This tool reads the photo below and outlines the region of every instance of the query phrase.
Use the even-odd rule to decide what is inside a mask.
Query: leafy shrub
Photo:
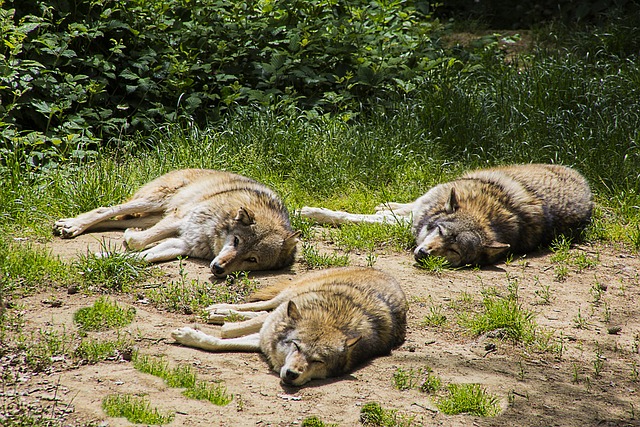
[[[230,108],[247,104],[291,106],[337,110],[367,102],[370,97],[383,98],[388,92],[415,90],[423,72],[439,64],[443,53],[431,41],[430,35],[441,26],[414,6],[415,1],[299,0],[234,2],[214,0],[47,0],[32,3],[15,0],[0,1],[0,26],[6,42],[0,47],[0,131],[4,140],[0,147],[3,153],[25,152],[27,162],[38,166],[52,160],[85,159],[93,155],[97,143],[120,141],[121,136],[139,130],[147,133],[161,123],[187,117],[203,122],[215,119]]]

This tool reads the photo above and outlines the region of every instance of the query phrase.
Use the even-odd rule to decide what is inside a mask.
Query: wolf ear
[[[287,314],[292,320],[296,321],[301,319],[301,315],[295,303],[291,300],[288,303],[287,310]]]
[[[293,250],[298,242],[299,241],[298,237],[299,237],[301,233],[300,231],[297,231],[292,233],[286,237],[283,243],[283,250],[286,254],[287,253]]]
[[[510,245],[508,244],[496,241],[490,241],[492,242],[487,242],[484,246],[484,248],[487,252],[489,255],[494,256],[498,255],[503,252],[507,251],[510,247]]]
[[[455,212],[458,208],[459,206],[454,187],[452,187],[447,201],[444,206],[446,214],[451,214]]]
[[[235,218],[235,221],[241,222],[242,224],[247,226],[251,225],[255,223],[255,214],[249,209],[242,207],[238,210],[238,212]]]
[[[360,335],[355,337],[347,339],[346,341],[346,345],[347,347],[351,347],[357,343],[362,337],[362,335]]]

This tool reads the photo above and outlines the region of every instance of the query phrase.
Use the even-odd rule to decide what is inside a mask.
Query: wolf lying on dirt
[[[262,351],[273,370],[279,373],[282,383],[289,385],[299,386],[311,380],[343,375],[370,358],[390,353],[392,349],[402,344],[405,339],[407,303],[404,293],[394,279],[378,270],[360,267],[344,267],[324,270],[300,275],[292,281],[286,280],[258,292],[253,296],[260,301],[241,304],[217,304],[208,308],[211,318],[223,320],[225,315],[234,314],[251,318],[243,322],[223,324],[221,339],[188,327],[181,328],[172,332],[173,337],[179,344],[211,351]],[[269,313],[263,310],[274,310]]]
[[[301,216],[313,219],[321,223],[368,222],[383,223],[412,222],[412,231],[416,240],[414,255],[417,261],[432,256],[443,256],[452,267],[491,264],[503,257],[507,252],[524,253],[551,242],[555,236],[562,234],[578,237],[579,232],[590,222],[593,207],[592,196],[587,180],[575,170],[560,165],[526,164],[492,168],[470,172],[455,180],[435,186],[414,202],[406,204],[390,203],[379,206],[373,215],[352,214],[319,208],[305,207],[300,211]]]
[[[88,230],[126,229],[124,233],[124,243],[128,249],[141,251],[136,254],[150,262],[166,261],[182,256],[212,259],[210,266],[213,274],[219,277],[238,271],[278,269],[293,264],[298,234],[291,229],[287,209],[277,195],[269,188],[247,177],[227,172],[202,169],[184,169],[170,172],[155,179],[142,187],[125,203],[106,208],[101,207],[72,218],[58,220],[54,225],[53,232],[65,238],[72,238]]]

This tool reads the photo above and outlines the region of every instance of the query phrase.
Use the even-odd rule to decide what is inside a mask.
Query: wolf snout
[[[216,262],[212,262],[210,266],[212,272],[215,276],[220,277],[226,276],[226,270],[223,266]]]
[[[300,375],[300,373],[291,369],[287,369],[281,379],[286,384],[290,385],[294,383],[296,379],[298,379]]]
[[[420,247],[415,250],[414,255],[415,260],[418,261],[428,258],[431,254],[431,248]]]

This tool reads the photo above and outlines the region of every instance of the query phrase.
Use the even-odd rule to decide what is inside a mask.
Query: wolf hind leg
[[[180,344],[190,347],[198,348],[209,351],[245,351],[260,352],[260,337],[259,333],[255,333],[245,336],[237,338],[231,338],[227,339],[214,337],[203,332],[189,327],[185,327],[174,330],[171,334],[174,340]]]
[[[401,203],[389,202],[385,202],[375,207],[376,214],[394,214],[398,216],[408,216],[412,214],[414,203],[407,203],[405,204]]]
[[[109,207],[100,207],[72,218],[61,219],[55,222],[53,228],[54,234],[58,234],[63,238],[72,238],[84,232],[92,229],[99,224],[104,229],[105,224],[100,224],[106,221],[109,224],[114,224],[116,220],[111,220],[111,218],[124,215],[130,215],[140,213],[152,213],[164,211],[162,205],[142,199],[134,199],[127,202]]]
[[[356,214],[340,211],[333,211],[325,208],[303,207],[299,212],[302,217],[312,219],[321,224],[325,224],[336,225],[348,223],[376,223],[391,224],[401,222],[399,223],[406,223],[410,221],[407,217],[395,215],[392,213],[385,212],[374,214]]]

